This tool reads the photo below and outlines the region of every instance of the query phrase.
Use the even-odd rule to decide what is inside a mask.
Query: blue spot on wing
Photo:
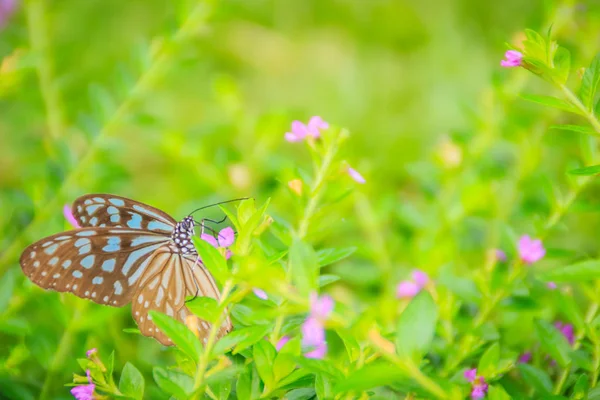
[[[112,272],[114,271],[115,263],[115,259],[109,259],[104,261],[101,267],[102,270],[108,272]]]
[[[54,253],[58,247],[58,244],[54,244],[44,249],[44,252],[49,255]]]
[[[57,257],[53,257],[53,258],[49,260],[48,264],[52,266],[53,266],[58,262],[59,258]]]
[[[75,247],[80,247],[82,246],[90,243],[90,240],[86,238],[81,238],[74,242]]]
[[[115,198],[111,198],[110,200],[109,198],[109,202],[119,207],[123,207],[125,204],[123,200]]]
[[[90,219],[89,224],[93,226],[95,226],[97,224],[98,220],[98,218],[96,217],[94,217]]]
[[[73,271],[72,275],[76,278],[81,278],[83,275],[81,271],[76,271],[78,270],[74,271]]]
[[[131,243],[131,247],[137,247],[137,246],[149,243],[155,243],[161,241],[165,241],[166,237],[148,236],[141,236],[134,238]]]
[[[142,219],[141,215],[140,215],[136,213],[131,213],[130,211],[131,216],[131,220],[127,221],[127,226],[134,229],[141,229],[141,225]]]
[[[129,256],[124,264],[122,269],[122,273],[127,276],[132,266],[136,262],[142,257],[149,254],[163,245],[162,242],[154,245],[149,246],[133,251]]]
[[[110,206],[107,208],[107,212],[112,215],[113,214],[118,214],[119,210],[115,207],[114,206]]]
[[[110,221],[114,223],[118,223],[120,220],[120,215],[118,214],[112,214],[110,217]]]
[[[87,254],[91,249],[91,244],[86,244],[79,248],[79,250],[78,254],[81,255]]]
[[[173,227],[165,223],[158,221],[152,221],[148,223],[148,229],[151,230],[157,230],[170,231],[174,228]]]
[[[91,215],[92,214],[99,208],[103,206],[100,204],[94,204],[96,205],[91,205],[86,207],[86,209],[87,213]]]
[[[121,241],[119,237],[109,237],[108,240],[108,245],[104,246],[102,250],[108,252],[115,252],[120,250],[121,249],[120,242]]]
[[[95,257],[94,255],[90,255],[88,256],[87,256],[80,261],[80,263],[84,268],[88,269],[92,268],[92,267],[94,263]]]

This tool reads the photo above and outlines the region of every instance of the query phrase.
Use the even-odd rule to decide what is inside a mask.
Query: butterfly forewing
[[[170,235],[176,224],[175,220],[167,214],[151,206],[119,196],[103,194],[91,194],[82,196],[75,200],[72,206],[73,215],[82,227],[119,227],[144,230]]]
[[[78,230],[53,235],[27,247],[21,256],[20,263],[24,272],[33,282],[42,287],[62,291],[67,291],[102,304],[121,306],[128,302],[146,270],[152,253],[169,241],[168,237],[152,232],[142,232],[138,230],[107,228],[83,228]]]

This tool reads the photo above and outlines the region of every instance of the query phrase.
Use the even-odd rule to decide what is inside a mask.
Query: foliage
[[[438,14],[414,2],[228,1],[203,0],[104,2],[26,0],[0,19],[0,205],[0,395],[10,399],[67,399],[72,386],[94,385],[96,397],[128,399],[238,399],[465,398],[483,393],[490,399],[529,398],[600,399],[600,322],[597,175],[600,171],[600,45],[595,39],[600,28],[600,9],[592,2],[552,1],[485,3],[472,0],[440,2]],[[152,311],[153,320],[176,344],[168,349],[138,333],[127,306],[118,310],[36,287],[19,271],[18,256],[28,243],[68,227],[60,211],[78,195],[94,192],[116,193],[157,206],[177,218],[202,205],[245,196],[247,200],[202,210],[202,217],[220,220],[224,213],[237,234],[231,257],[198,238],[194,245],[221,289],[222,299],[188,298],[189,309],[213,326],[206,340],[175,319]],[[331,125],[294,143],[283,139],[293,119],[306,121],[317,113]],[[546,254],[525,258],[522,234],[540,239]],[[512,69],[499,67],[502,41],[520,60]],[[228,314],[235,328],[218,340],[217,329]]]

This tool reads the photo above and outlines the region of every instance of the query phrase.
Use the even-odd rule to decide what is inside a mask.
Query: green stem
[[[587,120],[597,133],[600,134],[600,121],[596,117],[593,112],[587,109],[580,100],[568,87],[563,84],[558,85],[558,86],[564,95],[569,101],[572,105],[576,107]]]
[[[26,3],[26,8],[27,24],[32,52],[37,56],[36,68],[40,87],[40,91],[45,105],[47,117],[48,131],[48,135],[44,139],[44,145],[48,154],[55,155],[54,143],[59,140],[61,134],[64,130],[62,104],[58,90],[54,82],[54,76],[52,64],[49,54],[49,31],[48,33],[45,5],[45,0],[31,0]]]
[[[193,389],[194,393],[193,399],[198,399],[203,391],[199,390],[204,382],[206,371],[212,355],[212,351],[217,339],[217,335],[220,329],[225,315],[227,314],[226,309],[229,300],[228,298],[233,288],[233,280],[228,280],[225,284],[222,291],[219,306],[222,310],[217,320],[211,327],[207,341],[198,363],[194,379],[194,385]]]
[[[52,199],[46,202],[44,207],[27,226],[23,228],[21,232],[3,253],[0,259],[0,274],[11,264],[10,261],[22,250],[23,242],[30,234],[40,231],[40,225],[57,212],[60,202],[64,200],[63,196],[80,175],[85,171],[84,167],[92,161],[96,150],[104,139],[114,133],[115,128],[119,126],[125,116],[130,112],[132,107],[144,92],[150,88],[157,78],[163,73],[168,62],[179,48],[180,43],[201,25],[206,19],[209,14],[206,2],[200,0],[186,20],[173,37],[165,41],[164,45],[157,53],[147,70],[143,72],[136,83],[116,110],[105,122],[99,133],[95,136],[86,153],[65,178]]]
[[[394,362],[400,369],[404,371],[412,377],[421,387],[434,396],[439,399],[447,399],[448,397],[445,391],[433,380],[426,375],[410,360],[401,360],[397,357],[393,357]]]

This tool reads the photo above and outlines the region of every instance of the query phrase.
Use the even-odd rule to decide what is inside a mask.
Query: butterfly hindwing
[[[143,278],[151,255],[159,248],[169,241],[168,237],[152,232],[142,232],[133,229],[103,228],[85,228],[53,235],[28,246],[21,255],[20,264],[25,274],[38,286],[59,291],[69,291],[82,298],[88,298],[98,303],[114,306],[121,306],[130,301],[135,289]]]
[[[88,194],[80,197],[76,199],[72,206],[72,211],[73,215],[81,227],[119,227],[144,230],[170,235],[176,224],[175,220],[167,214],[160,210],[148,205],[119,196],[104,194]]]
[[[151,264],[163,266],[153,271],[148,270],[147,278],[142,281],[132,300],[132,313],[142,334],[153,337],[165,345],[172,345],[171,340],[155,326],[148,314],[149,310],[156,310],[178,320],[187,325],[193,324],[200,337],[205,341],[209,334],[210,324],[194,316],[185,305],[185,297],[190,296],[207,296],[219,300],[219,292],[211,275],[200,263],[195,263],[196,259],[173,252],[167,246],[157,251]],[[225,335],[231,328],[229,317],[219,330],[218,337]]]

